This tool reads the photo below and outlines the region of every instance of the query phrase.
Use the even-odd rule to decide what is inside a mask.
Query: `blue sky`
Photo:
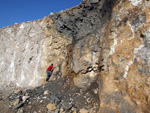
[[[13,24],[18,23],[30,21],[44,18],[44,16],[48,16],[50,13],[51,12],[59,12],[59,11],[67,9],[77,5],[81,3],[83,1],[81,0],[0,0],[0,28],[10,25],[15,25]]]

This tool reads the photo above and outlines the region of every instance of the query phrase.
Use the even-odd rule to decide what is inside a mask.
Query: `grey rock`
[[[57,105],[57,108],[60,109],[62,108],[62,104],[61,103]]]
[[[25,104],[21,102],[20,103],[13,108],[13,109],[17,109],[23,106]]]
[[[147,65],[147,68],[141,69],[143,68],[139,68],[140,73],[144,73],[149,76],[150,74],[150,58],[149,60],[150,56],[150,50],[149,52],[150,48],[150,29],[149,29],[145,32],[145,36],[144,41],[145,45],[141,48],[138,50],[138,54],[142,60],[143,65]]]
[[[61,103],[63,108],[66,110],[67,110],[71,109],[73,105],[68,102],[63,102]]]
[[[98,0],[91,0],[91,3],[98,3],[100,1]]]
[[[132,26],[134,26],[136,28],[140,26],[141,25],[146,22],[146,17],[145,13],[141,13],[143,14],[139,14],[136,19],[132,22]]]
[[[61,100],[59,99],[61,98],[54,96],[56,95],[51,95],[50,99],[50,103],[54,103],[59,104]]]

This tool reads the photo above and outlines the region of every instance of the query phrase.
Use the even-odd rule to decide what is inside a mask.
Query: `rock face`
[[[52,62],[56,68],[53,73],[53,78],[69,75],[78,77],[74,79],[74,82],[78,87],[85,88],[95,81],[97,74],[97,70],[101,48],[100,45],[101,40],[100,37],[103,26],[107,25],[110,15],[111,10],[114,3],[115,2],[110,0],[106,1],[100,1],[96,0],[90,1],[86,0],[78,6],[67,10],[63,12],[51,14],[49,17],[45,17],[44,19],[36,21],[26,23],[22,23],[18,25],[11,26],[1,29],[0,33],[1,35],[1,60],[0,58],[1,66],[1,86],[5,86],[16,85],[19,87],[31,87],[41,85],[46,76],[45,70]],[[77,81],[80,77],[81,82]]]
[[[40,69],[44,68],[44,62],[40,59],[43,59],[43,54],[42,52],[43,48],[42,46],[45,39],[46,41],[46,37],[44,34],[44,27],[47,25],[41,20],[37,20],[39,21],[35,21],[26,23],[21,23],[21,24],[8,27],[4,28],[0,30],[0,68],[0,77],[1,81],[0,86],[10,86],[17,85],[18,87],[35,86],[42,83],[41,80],[43,79],[41,75],[45,72]]]
[[[20,87],[33,87],[42,84],[46,75],[45,70],[52,62],[56,68],[53,73],[52,79],[62,78],[66,76],[73,80],[70,82],[66,81],[66,84],[70,84],[71,88],[75,86],[84,89],[85,92],[91,90],[96,94],[99,94],[100,104],[99,112],[104,113],[120,112],[121,113],[127,112],[131,113],[149,112],[150,108],[150,54],[149,50],[150,46],[150,1],[146,0],[84,0],[80,5],[59,13],[54,13],[47,17],[41,20],[25,23],[4,28],[0,30],[0,44],[2,45],[0,48],[0,78],[2,81],[0,84],[1,86],[10,85],[16,85]],[[95,84],[99,84],[99,87]]]
[[[48,16],[54,21],[56,25],[56,29],[61,33],[65,34],[72,41],[71,45],[69,49],[70,52],[68,56],[69,58],[69,62],[68,60],[70,71],[71,71],[73,75],[77,76],[74,80],[75,85],[82,88],[86,88],[90,86],[90,84],[96,80],[98,73],[99,62],[100,58],[102,45],[101,46],[102,41],[101,37],[101,33],[104,28],[108,23],[110,18],[111,10],[115,2],[115,0],[106,0],[108,1],[103,0],[99,2],[99,0],[92,0],[94,1],[86,0],[88,1],[83,1],[83,3],[78,6],[71,9],[67,10],[62,13],[59,13]]]
[[[149,53],[149,40],[150,36],[149,34],[150,18],[149,11],[150,13],[149,1],[133,1],[135,0],[125,1],[121,0],[116,2],[116,3],[112,10],[112,16],[108,28],[107,37],[104,36],[104,42],[106,43],[103,50],[103,61],[104,69],[101,73],[101,81],[103,81],[102,86],[102,90],[100,94],[101,101],[100,102],[100,112],[105,112],[105,110],[109,110],[112,112],[148,112],[150,111],[149,104],[150,96],[149,98],[150,92],[150,86],[149,82],[150,76],[149,69],[150,71],[149,58],[150,58]]]

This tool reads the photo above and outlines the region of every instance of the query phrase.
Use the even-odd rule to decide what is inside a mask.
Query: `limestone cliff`
[[[53,13],[41,20],[9,26],[0,30],[0,72],[1,86],[12,85],[16,85],[20,87],[34,87],[42,84],[46,76],[45,69],[52,63],[57,67],[53,73],[52,79],[54,80],[60,77],[69,76],[72,80],[70,88],[76,86],[85,90],[93,89],[93,91],[99,91],[100,107],[99,112],[104,113],[120,112],[121,113],[127,112],[132,113],[149,112],[150,110],[150,55],[149,51],[150,47],[149,43],[150,37],[150,1],[146,0],[84,0],[80,5],[59,13]]]
[[[0,80],[1,78],[0,86],[4,87],[8,86],[12,86],[16,85],[19,87],[26,87],[31,86],[38,85],[38,83],[42,78],[38,75],[43,75],[44,73],[45,72],[40,69],[44,68],[43,53],[43,45],[45,39],[46,41],[46,37],[44,33],[44,27],[47,25],[41,21],[43,20],[39,20],[37,21],[29,22],[25,23],[17,24],[13,26],[9,26],[4,28],[0,30],[0,56]]]

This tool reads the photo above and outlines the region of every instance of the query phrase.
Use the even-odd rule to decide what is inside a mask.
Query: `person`
[[[48,81],[51,76],[52,72],[55,67],[54,68],[52,63],[47,69],[46,72],[47,72],[47,76],[46,81]]]

